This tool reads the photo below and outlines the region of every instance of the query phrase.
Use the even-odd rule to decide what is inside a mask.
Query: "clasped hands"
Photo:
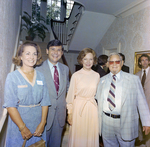
[[[27,140],[31,138],[33,136],[41,136],[44,130],[44,128],[45,124],[44,126],[41,122],[37,127],[34,133],[32,134],[29,129],[25,126],[24,129],[21,130],[21,134],[23,139],[27,139]]]
[[[145,135],[148,135],[150,132],[150,127],[148,126],[143,126],[143,133],[145,130]]]

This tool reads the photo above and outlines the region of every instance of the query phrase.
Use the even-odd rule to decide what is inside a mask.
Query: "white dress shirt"
[[[59,77],[59,82],[60,80],[60,73],[58,63],[55,65],[53,65],[48,59],[48,63],[51,73],[53,80],[54,78],[54,70],[55,70],[54,66],[56,66],[58,71]]]
[[[145,74],[146,72],[146,77],[147,77],[149,69],[149,66],[145,69],[142,69],[141,80],[144,73],[144,70],[146,71]]]
[[[110,84],[111,84],[113,78],[110,78],[112,79],[108,82],[107,82],[104,90],[104,94],[103,99],[104,97],[103,111],[107,113],[118,115],[120,115],[121,109],[121,102],[122,92],[122,88],[123,80],[121,78],[121,72],[120,72],[116,74],[116,82],[115,86],[116,84],[115,95],[115,104],[116,106],[113,110],[112,112],[109,108],[109,104],[107,100],[110,88]],[[110,76],[112,77],[113,75],[110,71]]]

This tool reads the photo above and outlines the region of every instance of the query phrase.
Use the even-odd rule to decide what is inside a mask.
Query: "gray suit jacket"
[[[139,117],[138,112],[139,112],[141,120],[143,126],[150,126],[150,114],[146,99],[144,93],[143,89],[140,82],[139,77],[131,74],[126,73],[122,71],[121,72],[121,77],[123,80],[122,91],[121,110],[121,125],[121,131],[120,129],[122,139],[125,140],[132,140],[138,137],[138,129]],[[101,134],[102,121],[103,105],[104,93],[103,93],[106,86],[106,83],[111,83],[111,76],[112,75],[108,74],[107,75],[101,78],[98,87],[97,91],[96,98],[98,101],[99,114],[100,134]]]
[[[49,94],[51,102],[51,107],[50,105],[48,113],[46,129],[49,130],[51,128],[55,114],[56,108],[57,110],[58,116],[58,120],[61,128],[62,127],[65,125],[66,113],[66,98],[65,100],[67,90],[69,86],[69,68],[65,65],[61,63],[58,63],[60,74],[60,78],[59,85],[60,83],[59,89],[58,96],[56,90],[51,73],[48,63],[48,60],[45,60],[42,65],[38,67],[36,67],[36,70],[38,70],[44,74],[46,80],[47,86],[49,90]]]
[[[144,85],[144,91],[147,101],[149,108],[150,111],[150,68],[146,77],[146,79]],[[142,70],[137,73],[135,74],[138,75],[141,81]]]

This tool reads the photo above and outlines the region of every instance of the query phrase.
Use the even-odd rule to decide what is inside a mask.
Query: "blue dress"
[[[42,107],[40,106],[49,106],[50,104],[50,100],[48,91],[45,80],[44,75],[38,71],[35,70],[34,74],[33,83],[29,82],[29,81],[20,69],[16,70],[16,71],[9,73],[6,79],[5,85],[4,102],[5,100],[3,107],[5,108],[9,107],[13,107],[17,108],[23,121],[32,133],[34,133],[38,125],[41,121],[42,113]],[[10,117],[9,116],[8,124],[6,140],[6,147],[21,147],[24,141],[17,125],[12,121]],[[33,137],[26,141],[26,147],[40,140],[40,137],[34,137],[33,135]],[[44,129],[44,131],[42,135],[42,137],[46,142],[46,129]],[[20,107],[23,105],[27,106],[32,105],[37,105],[40,104],[39,106],[31,107]]]

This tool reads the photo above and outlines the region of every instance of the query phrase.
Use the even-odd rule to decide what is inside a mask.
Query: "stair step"
[[[68,36],[72,36],[72,32],[71,34],[68,34]]]
[[[71,31],[74,30],[75,27],[73,27],[69,30]]]
[[[77,20],[75,20],[72,24],[78,23],[77,22]]]
[[[78,13],[74,16],[76,17],[80,16],[80,13]]]
[[[83,6],[81,5],[77,8],[79,9]]]

